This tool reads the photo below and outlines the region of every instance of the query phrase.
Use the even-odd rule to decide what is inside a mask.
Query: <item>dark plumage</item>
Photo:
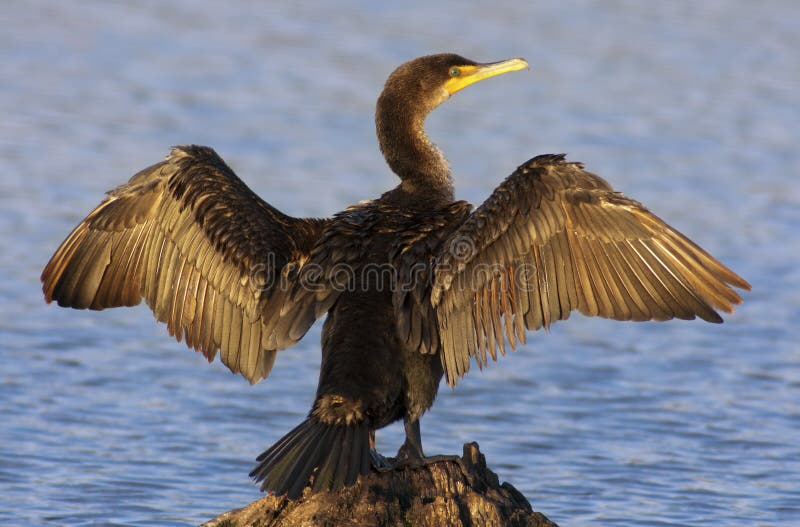
[[[68,307],[98,309],[139,304],[142,297],[174,336],[212,360],[219,350],[223,363],[253,383],[269,375],[277,351],[297,343],[316,319],[327,313],[322,340],[322,360],[317,398],[306,420],[262,454],[252,475],[266,490],[298,496],[307,485],[318,491],[355,483],[359,475],[389,462],[373,451],[375,430],[404,418],[407,438],[395,462],[424,463],[418,419],[433,404],[443,374],[451,386],[468,371],[473,357],[480,367],[525,339],[525,333],[566,318],[576,309],[585,315],[627,320],[703,319],[721,323],[718,311],[729,311],[742,300],[730,286],[749,290],[749,284],[638,203],[613,190],[605,181],[559,155],[540,155],[518,167],[479,208],[453,198],[453,183],[445,159],[423,132],[425,116],[452,94],[475,81],[528,66],[521,59],[481,65],[454,54],[419,57],[392,72],[377,103],[376,123],[381,152],[402,183],[377,199],[357,204],[327,219],[299,219],[286,216],[253,194],[212,149],[195,146],[175,148],[165,160],[142,171],[113,191],[64,241],[42,273],[45,299]]]

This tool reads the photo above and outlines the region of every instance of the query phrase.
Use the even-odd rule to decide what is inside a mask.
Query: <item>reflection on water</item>
[[[532,73],[507,76],[460,93],[428,119],[429,132],[447,154],[456,175],[459,197],[478,202],[512,169],[536,153],[567,151],[708,248],[755,285],[744,306],[721,327],[702,323],[626,324],[576,318],[532,337],[525,349],[443,393],[422,425],[428,453],[457,453],[464,441],[478,440],[492,467],[531,499],[533,506],[564,525],[799,525],[800,360],[796,324],[800,309],[798,152],[798,7],[792,2],[687,2],[651,3],[543,2],[469,7],[450,1],[395,7],[365,2],[336,3],[336,8],[301,2],[288,6],[178,1],[169,2],[83,2],[79,8],[41,2],[10,2],[0,20],[0,55],[5,71],[0,88],[0,222],[2,236],[0,387],[0,525],[191,525],[259,496],[246,477],[254,457],[299,421],[308,409],[316,386],[319,330],[315,327],[298,347],[282,353],[270,380],[253,387],[172,341],[144,307],[88,314],[45,306],[39,290],[38,273],[57,244],[106,191],[164,155],[173,143],[211,144],[257,192],[290,215],[326,215],[395,185],[377,150],[372,123],[373,103],[389,70],[411,56],[450,49],[483,61],[524,55],[533,66]],[[390,453],[399,446],[402,430],[395,426],[379,434],[379,446]]]

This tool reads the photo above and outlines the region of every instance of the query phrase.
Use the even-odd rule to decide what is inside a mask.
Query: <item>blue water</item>
[[[478,203],[517,165],[537,153],[566,151],[693,238],[754,284],[743,305],[721,326],[695,322],[627,324],[578,317],[531,337],[523,350],[443,393],[421,426],[428,453],[457,453],[465,441],[478,441],[491,466],[529,498],[533,506],[564,526],[605,525],[648,526],[800,526],[800,202],[800,3],[786,1],[580,1],[492,2],[480,7],[454,1],[387,3],[344,1],[322,8],[314,2],[108,1],[57,2],[6,0],[0,14],[0,446],[0,525],[194,525],[260,496],[246,476],[255,456],[303,418],[314,395],[319,357],[317,326],[298,347],[281,353],[271,378],[255,387],[173,342],[144,307],[95,313],[65,310],[43,304],[37,275],[59,242],[108,190],[163,156],[172,144],[199,143],[214,146],[255,191],[290,215],[328,215],[353,202],[375,196],[396,183],[377,151],[372,120],[375,99],[392,67],[416,55],[451,50],[484,61],[524,55],[533,70],[504,76],[461,92],[429,118],[429,132],[449,157],[461,197]],[[378,434],[379,446],[390,454],[400,445],[402,430],[394,426]]]

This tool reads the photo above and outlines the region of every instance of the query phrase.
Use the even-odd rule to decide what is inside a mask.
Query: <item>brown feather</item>
[[[566,162],[562,156],[548,155],[531,159],[510,176],[440,244],[438,259],[446,265],[454,260],[446,251],[454,242],[467,239],[475,243],[470,256],[457,264],[437,267],[429,294],[430,304],[439,311],[439,333],[445,341],[443,363],[453,370],[452,355],[475,353],[480,364],[485,364],[487,352],[495,359],[498,347],[504,353],[506,340],[513,344],[524,341],[524,328],[535,330],[567,317],[573,309],[586,315],[628,320],[660,320],[701,317],[712,322],[721,321],[715,310],[728,311],[742,299],[730,286],[750,289],[744,280],[636,202],[616,192],[603,179],[583,170],[580,164]],[[451,344],[453,328],[445,322],[441,309],[449,304],[448,313],[464,313],[469,318],[462,323],[475,329],[475,341],[465,343],[466,352]],[[481,268],[502,269],[498,277],[481,276]],[[466,291],[457,291],[454,285],[468,283],[476,279]]]
[[[290,260],[307,258],[329,221],[297,219],[285,216],[253,194],[210,148],[190,146],[175,148],[166,160],[137,173],[125,184],[118,187],[72,231],[45,267],[42,275],[44,298],[66,306],[100,309],[122,305],[135,305],[144,297],[157,319],[167,323],[170,333],[212,360],[220,346],[225,347],[224,358],[232,361],[231,369],[246,369],[249,381],[257,380],[270,369],[275,354],[261,346],[261,332],[248,325],[245,333],[242,322],[261,320],[260,312],[281,313],[281,306],[272,307],[267,299],[273,297],[288,302],[288,297],[254,294],[248,278],[255,269],[275,274]],[[274,339],[285,345],[292,345],[304,330],[295,324],[293,337]],[[232,333],[229,324],[237,325]]]

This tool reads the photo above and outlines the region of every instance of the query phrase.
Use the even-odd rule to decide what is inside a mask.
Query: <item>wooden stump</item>
[[[245,507],[224,513],[200,527],[341,527],[444,527],[559,527],[540,513],[534,512],[526,498],[508,483],[500,484],[497,475],[487,468],[484,456],[480,453],[477,443],[464,444],[463,457],[419,467],[372,473],[359,479],[355,485],[334,492],[312,493],[307,489],[301,497],[291,501],[284,496],[267,495]]]

